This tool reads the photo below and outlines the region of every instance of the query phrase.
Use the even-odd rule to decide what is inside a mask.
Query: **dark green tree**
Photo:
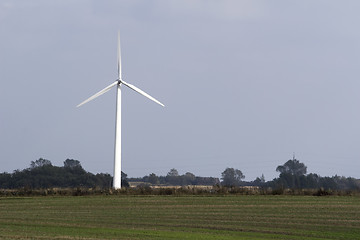
[[[127,174],[121,171],[121,186],[124,187],[128,187],[130,186],[127,178]]]
[[[254,180],[254,184],[257,186],[261,186],[265,185],[265,181],[266,183],[265,178],[263,173],[261,176],[262,177],[258,177]]]
[[[280,174],[288,174],[292,175],[297,176],[305,175],[307,172],[307,168],[304,163],[299,162],[297,159],[293,158],[294,159],[289,160],[283,165],[279,165],[276,169],[276,171],[280,172]]]
[[[299,160],[295,159],[295,157],[293,157],[293,159],[288,160],[284,165],[279,165],[276,169],[276,171],[280,172],[278,183],[280,185],[283,187],[288,188],[302,188],[306,187],[305,185],[306,181],[306,177],[305,175],[307,172],[307,168],[304,163],[299,162]]]
[[[172,169],[168,172],[168,173],[166,177],[166,182],[171,185],[182,185],[182,180],[180,176],[179,175],[178,171],[174,168]]]
[[[241,185],[242,179],[246,178],[245,177],[241,171],[237,169],[231,168],[226,168],[222,174],[222,185],[230,187],[234,186],[238,186]]]
[[[148,177],[148,182],[152,184],[159,184],[159,180],[158,175],[157,177],[155,173],[151,173]]]
[[[50,161],[46,159],[41,158],[35,161],[31,161],[30,166],[30,168],[33,168],[47,166],[52,166],[52,165],[51,161]]]
[[[196,177],[193,173],[189,172],[187,172],[182,176],[182,180],[183,184],[181,185],[194,185],[196,181]]]
[[[178,171],[174,168],[173,168],[168,172],[167,176],[175,177],[179,176],[179,175]]]
[[[81,163],[80,165],[80,161],[72,159],[66,159],[64,162],[64,167],[67,168],[72,168],[70,169],[78,168],[82,168]]]

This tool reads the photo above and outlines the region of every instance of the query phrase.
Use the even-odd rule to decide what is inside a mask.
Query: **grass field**
[[[128,196],[92,196],[88,197],[52,197],[0,198],[0,239],[348,239],[360,239],[360,197],[274,196]]]

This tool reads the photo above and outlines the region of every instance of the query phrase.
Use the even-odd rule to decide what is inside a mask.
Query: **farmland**
[[[212,196],[193,196],[103,196],[67,197],[6,197],[0,198],[0,239],[360,239],[360,198],[348,196],[344,197],[330,196],[325,197],[305,196],[248,196],[244,195]]]

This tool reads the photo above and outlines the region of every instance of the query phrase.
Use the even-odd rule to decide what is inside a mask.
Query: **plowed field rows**
[[[52,197],[0,198],[0,239],[347,239],[360,239],[360,198],[356,197],[272,196],[144,196],[93,196],[89,197]]]

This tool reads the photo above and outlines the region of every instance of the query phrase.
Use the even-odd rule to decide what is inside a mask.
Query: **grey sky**
[[[77,109],[75,106],[116,79],[116,52],[117,30],[121,31],[123,70],[124,79],[146,91],[164,103],[165,109],[127,88],[123,92],[123,171],[132,177],[153,173],[165,175],[170,168],[177,168],[181,174],[190,171],[197,175],[218,177],[227,166],[241,169],[249,181],[264,174],[267,181],[277,176],[276,167],[291,158],[293,153],[308,166],[308,171],[318,173],[323,176],[342,175],[360,178],[359,147],[360,124],[359,66],[360,60],[359,1],[240,1],[236,0],[178,1],[173,0],[141,1],[16,1],[0,0],[0,172],[28,167],[30,162],[41,157],[49,159],[58,166],[67,158],[79,159],[86,170],[112,173],[115,111],[115,90]]]

